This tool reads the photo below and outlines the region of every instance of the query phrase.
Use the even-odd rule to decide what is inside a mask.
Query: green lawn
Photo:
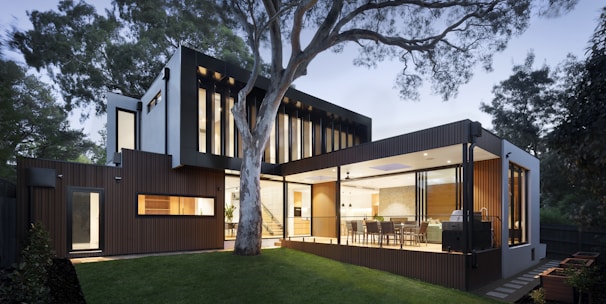
[[[75,265],[87,303],[273,303],[476,303],[498,303],[472,294],[429,284],[384,272],[337,262],[324,258],[288,249],[265,249],[261,255],[254,257],[235,256],[230,252],[219,252],[149,257]]]

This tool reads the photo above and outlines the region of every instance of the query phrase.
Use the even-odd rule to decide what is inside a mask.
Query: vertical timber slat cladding
[[[283,240],[282,247],[289,248],[313,254],[342,262],[384,271],[420,280],[426,282],[460,290],[470,290],[478,286],[466,286],[465,255],[458,253],[434,252],[427,252],[370,247],[351,246]],[[484,284],[489,280],[494,280],[494,273],[500,278],[500,262],[494,263],[488,261],[500,261],[500,250],[478,253],[479,259],[484,262],[480,264],[481,273],[472,272],[474,281],[481,281],[484,274],[489,274],[490,278],[486,277]]]
[[[189,167],[171,169],[171,156],[128,150],[122,150],[123,167],[113,167],[24,158],[18,160],[17,217],[17,239],[23,242],[27,233],[28,195],[25,172],[29,168],[46,168],[55,169],[57,176],[56,188],[34,188],[34,199],[35,219],[41,221],[50,231],[54,249],[58,257],[97,256],[212,249],[223,248],[223,243],[224,175],[224,171]],[[70,216],[67,203],[69,187],[76,187],[102,189],[104,194],[102,224],[103,241],[101,245],[101,253],[69,252],[68,235],[67,227]],[[215,198],[215,214],[211,216],[163,216],[137,215],[137,194],[153,194]]]
[[[474,163],[474,211],[479,212],[485,207],[492,222],[493,232],[493,245],[498,248],[502,243],[501,237],[502,223],[501,195],[502,191],[501,176],[501,159],[494,159],[492,160],[480,161]],[[483,214],[486,215],[486,210]]]

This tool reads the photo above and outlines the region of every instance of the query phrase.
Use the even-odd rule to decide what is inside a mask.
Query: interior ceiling
[[[395,173],[411,172],[424,169],[448,166],[462,163],[462,148],[460,144],[446,147],[373,160],[341,166],[341,178],[344,186],[348,186],[371,189],[386,188],[409,185],[414,184],[414,176],[412,175],[402,178],[402,175],[394,176]],[[336,167],[313,171],[287,176],[286,180],[290,182],[296,182],[308,184],[312,184],[333,181],[337,181],[337,172]],[[498,158],[498,156],[480,148],[476,147],[474,150],[474,161],[479,161]],[[440,172],[437,171],[430,177],[436,179],[452,179],[453,175],[451,171],[445,172],[445,176],[440,176]]]

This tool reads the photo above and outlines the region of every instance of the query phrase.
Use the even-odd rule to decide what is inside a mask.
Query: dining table
[[[413,246],[417,244],[417,239],[415,236],[419,231],[419,226],[415,224],[411,224],[401,223],[396,225],[395,225],[400,232],[400,236],[401,244],[406,245],[406,242],[409,241],[411,246]]]

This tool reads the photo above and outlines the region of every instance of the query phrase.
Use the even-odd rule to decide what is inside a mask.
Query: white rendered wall
[[[540,259],[544,258],[544,247],[540,243],[540,199],[539,194],[540,178],[540,163],[538,159],[519,148],[508,142],[503,139],[502,152],[502,187],[503,191],[502,196],[502,219],[503,226],[501,238],[502,240],[502,276],[506,278],[535,265],[539,263]],[[528,241],[526,244],[509,247],[508,242],[508,227],[507,220],[509,217],[508,202],[509,198],[508,189],[508,170],[510,161],[528,170],[527,179],[527,213]]]

